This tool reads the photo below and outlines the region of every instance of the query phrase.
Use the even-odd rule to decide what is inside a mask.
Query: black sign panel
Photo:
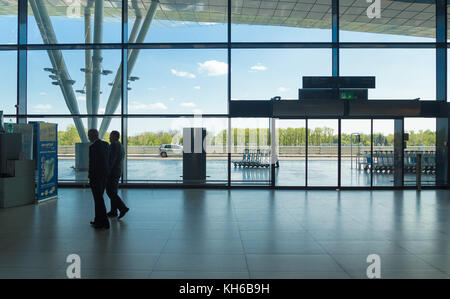
[[[303,88],[375,88],[375,76],[358,76],[354,77],[350,76],[339,77],[325,76],[304,76],[303,79]]]

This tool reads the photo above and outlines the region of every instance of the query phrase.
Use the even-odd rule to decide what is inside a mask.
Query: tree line
[[[162,144],[183,144],[181,133],[174,130],[169,131],[146,132],[133,136],[128,136],[128,145],[133,146],[158,146]],[[268,128],[254,129],[232,128],[232,145],[270,145],[270,133]],[[338,145],[338,136],[336,130],[326,127],[318,128],[308,129],[308,143],[313,146],[328,145]],[[306,128],[278,128],[279,146],[304,146],[306,141]],[[436,136],[435,132],[428,130],[420,130],[417,132],[413,131],[409,131],[408,146],[431,146],[435,145]],[[58,145],[73,145],[81,140],[74,125],[69,125],[65,131],[58,131]],[[392,146],[394,139],[393,134],[374,133],[373,137],[374,145],[379,146]],[[223,130],[214,136],[208,135],[208,143],[212,145],[225,145],[227,142],[227,131]],[[358,144],[357,136],[349,134],[341,133],[341,140],[342,145]],[[369,134],[359,134],[359,144],[363,146],[370,146],[371,139]],[[107,132],[104,138],[105,142],[109,140],[109,132]]]

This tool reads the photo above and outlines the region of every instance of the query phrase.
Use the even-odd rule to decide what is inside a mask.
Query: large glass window
[[[156,42],[226,42],[227,38],[227,0],[201,1],[203,0],[177,1],[130,0],[128,2],[129,7],[128,12],[129,18],[128,22],[129,38],[129,43]],[[151,20],[148,24],[152,24],[146,27],[145,18]],[[143,35],[144,30],[148,30],[148,34]],[[152,11],[155,11],[153,18],[151,18]]]
[[[375,89],[369,89],[369,99],[406,99],[435,100],[436,96],[435,88],[436,86],[436,61],[435,50],[429,49],[342,49],[340,53],[340,75],[345,76],[375,76],[376,85]]]
[[[17,16],[18,12],[18,0],[11,0],[9,1],[1,1],[0,6],[0,44],[17,44],[17,36],[18,20]]]
[[[77,114],[76,112],[83,114],[109,114],[120,113],[121,95],[121,74],[120,70],[121,50],[100,50],[100,53],[93,53],[98,50],[51,50],[47,51],[28,51],[28,114]],[[60,57],[60,63],[56,63],[54,57]],[[96,59],[92,58],[98,54],[100,58]]]
[[[0,51],[0,63],[2,66],[0,69],[0,88],[2,91],[2,95],[0,101],[0,110],[2,110],[4,114],[15,114],[16,110],[15,106],[17,103],[17,51]]]
[[[206,153],[206,181],[198,181],[194,183],[205,183],[226,184],[228,171],[227,150],[228,118],[187,118],[181,117],[179,118],[128,118],[128,125],[128,183],[183,183],[184,179],[183,174],[183,152],[187,150],[185,141],[184,128],[206,128],[206,137],[204,143],[204,149]],[[198,169],[190,169],[188,164],[186,171],[195,171]],[[200,163],[196,167],[201,168]]]
[[[305,186],[306,152],[306,120],[276,120],[276,126],[278,142],[278,156],[279,166],[276,170],[275,182],[277,186]]]
[[[134,68],[130,65],[129,70],[132,74],[129,81],[128,102],[129,113],[160,114],[227,114],[227,79],[228,67],[226,50],[159,50],[141,50],[136,64]]]
[[[341,186],[357,186],[370,187],[371,185],[370,169],[371,161],[371,148],[370,144],[371,140],[371,120],[341,120]]]
[[[68,1],[36,0],[28,0],[28,42],[32,44],[87,43],[117,43],[121,42],[122,37],[121,33],[122,29],[121,25],[122,13],[122,0],[113,0],[103,1],[95,0],[82,1],[78,0]]]
[[[206,128],[206,178],[198,183],[242,185],[317,187],[338,187],[338,176],[343,187],[400,186],[398,175],[394,177],[394,120],[390,119],[365,119],[346,119],[347,114],[341,115],[341,141],[338,132],[338,120],[330,116],[310,115],[301,111],[290,119],[253,118],[253,110],[236,118],[229,114],[229,100],[270,100],[278,96],[283,100],[297,100],[304,76],[330,76],[338,70],[339,76],[375,76],[376,86],[368,91],[369,100],[435,100],[442,73],[436,66],[436,34],[443,28],[436,28],[436,1],[394,1],[338,0],[339,22],[332,23],[332,0],[271,1],[267,0],[82,0],[26,0],[27,10],[26,36],[21,37],[27,44],[18,46],[18,0],[0,0],[0,70],[2,94],[0,109],[13,120],[19,91],[27,112],[21,119],[55,121],[59,126],[60,177],[62,181],[86,181],[86,172],[77,168],[80,161],[76,143],[87,143],[86,130],[98,128],[101,136],[107,138],[110,131],[124,129],[129,139],[125,180],[132,183],[166,182],[183,184],[183,129],[187,127]],[[404,153],[404,184],[414,186],[416,173],[409,159],[418,153],[423,155],[422,185],[435,185],[436,135],[436,119],[405,118],[404,129],[409,136]],[[333,28],[339,31],[339,42],[331,45]],[[271,157],[276,157],[275,178],[271,172]],[[126,61],[128,76],[124,81],[121,70]],[[123,44],[123,29],[128,30],[128,42]],[[370,48],[362,47],[360,42],[377,43]],[[394,115],[396,125],[401,124],[402,115]],[[127,4],[127,15],[123,15],[122,3]],[[18,66],[28,77],[18,76]],[[426,105],[421,105],[429,113],[434,112]],[[127,24],[122,23],[122,17],[128,17]]]
[[[302,88],[302,76],[331,76],[331,51],[327,49],[303,50],[285,50],[232,50],[232,100],[269,100],[275,96],[279,96],[283,99],[298,99],[298,88]]]
[[[87,124],[87,118],[33,118],[29,121],[42,121],[50,123],[56,123],[58,127],[58,173],[59,181],[64,182],[69,182],[88,183],[88,168],[89,143],[82,143],[80,135],[75,125],[75,121],[81,121],[86,128]],[[121,133],[121,126],[119,118],[113,118],[105,134],[101,138],[109,143],[109,134],[113,129]],[[98,118],[99,123],[104,119]]]
[[[394,120],[373,120],[373,165],[372,163],[373,186],[394,186]]]
[[[325,186],[332,187],[338,185],[338,120],[325,120],[309,119],[308,124],[308,186]]]
[[[435,11],[435,1],[395,1],[383,0],[371,2],[364,0],[339,0],[340,24],[340,40],[344,42],[434,42],[436,34]]]
[[[421,176],[421,185],[436,185],[436,119],[432,118],[404,118],[404,132],[408,134],[406,145],[404,152],[404,184],[415,186],[417,181],[417,174],[420,170]],[[421,158],[421,169],[418,168],[419,162],[419,154]]]
[[[331,0],[324,0],[312,1],[308,0],[290,1],[265,1],[243,0],[232,0],[232,41],[267,42],[327,42],[331,41]]]
[[[271,175],[270,159],[271,155],[270,136],[270,121],[266,118],[231,118],[231,162],[232,166],[231,173],[231,183],[234,185],[270,185]]]

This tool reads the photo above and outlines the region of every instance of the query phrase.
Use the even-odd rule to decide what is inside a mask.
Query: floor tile
[[[247,254],[247,261],[250,272],[260,271],[259,272],[265,271],[284,272],[282,271],[291,272],[336,272],[343,271],[335,261],[329,255],[291,255],[287,254],[273,255],[265,254],[267,255]]]
[[[244,255],[228,255],[206,254],[162,254],[154,268],[154,271],[162,270],[167,271],[201,271],[224,272],[239,272],[248,271]]]
[[[415,190],[351,191],[240,190],[158,189],[124,189],[119,191],[132,211],[122,220],[110,219],[110,230],[97,231],[89,225],[94,213],[91,191],[85,189],[60,188],[59,199],[41,204],[0,210],[0,278],[66,278],[67,256],[74,253],[80,255],[82,276],[86,278],[347,278],[367,278],[368,254],[380,255],[382,278],[447,278],[450,273],[450,215],[449,190],[424,190],[418,194]]]

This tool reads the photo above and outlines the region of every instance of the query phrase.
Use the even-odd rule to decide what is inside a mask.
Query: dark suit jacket
[[[89,150],[89,179],[92,183],[92,181],[104,181],[107,177],[109,173],[110,168],[109,161],[109,144],[101,140],[97,140],[92,144],[90,145]]]
[[[121,177],[123,169],[124,154],[124,150],[123,145],[118,141],[116,141],[111,143],[110,148],[110,167],[111,165],[110,177],[119,178]]]

